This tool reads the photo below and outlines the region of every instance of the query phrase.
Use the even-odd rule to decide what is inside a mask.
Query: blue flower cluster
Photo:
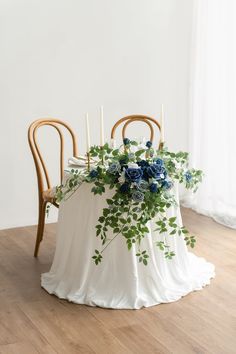
[[[141,160],[138,164],[140,167],[143,173],[143,179],[147,181],[151,178],[156,180],[159,181],[165,180],[167,176],[167,173],[162,159],[158,158],[154,163],[150,164],[145,160]]]
[[[92,169],[89,174],[90,177],[92,178],[96,178],[98,175],[98,171],[96,169]]]
[[[184,175],[185,178],[187,183],[191,182],[192,178],[192,175],[190,171],[187,171]]]
[[[154,162],[150,163],[146,160],[137,161],[137,165],[132,163],[130,167],[128,165],[124,166],[123,164],[124,177],[125,181],[120,187],[120,193],[127,193],[131,192],[132,199],[136,202],[141,202],[144,198],[145,192],[149,190],[152,193],[158,193],[161,189],[166,190],[170,189],[173,185],[171,181],[168,180],[167,172],[162,159],[158,158]]]

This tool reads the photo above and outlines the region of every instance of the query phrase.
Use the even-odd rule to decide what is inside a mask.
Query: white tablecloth
[[[109,190],[101,196],[94,196],[91,192],[92,185],[86,183],[81,185],[74,195],[67,201],[61,203],[57,228],[57,241],[55,255],[51,269],[48,273],[42,274],[41,284],[49,293],[76,303],[109,308],[124,309],[137,309],[151,306],[161,303],[173,302],[192,291],[201,289],[204,285],[209,284],[210,278],[214,277],[214,265],[202,259],[189,252],[182,237],[174,236],[168,236],[168,241],[176,255],[172,260],[164,259],[164,252],[158,249],[155,242],[164,238],[155,231],[156,226],[153,221],[149,223],[149,232],[142,242],[142,248],[147,250],[150,257],[146,266],[138,262],[135,246],[128,252],[124,237],[117,237],[103,253],[102,263],[96,266],[92,258],[95,249],[101,249],[101,240],[95,236],[95,227],[104,207],[106,207],[106,199],[112,196],[114,192]],[[171,207],[168,212],[168,216],[177,216],[177,220],[180,225],[182,223],[179,207]],[[174,191],[178,201],[178,191],[176,185]]]

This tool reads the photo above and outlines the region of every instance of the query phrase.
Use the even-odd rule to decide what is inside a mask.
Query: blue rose
[[[138,161],[137,164],[142,168],[144,168],[150,165],[149,164],[146,160],[140,160],[142,161]]]
[[[157,165],[163,166],[164,164],[163,160],[159,158],[157,158],[155,162]]]
[[[130,140],[128,138],[124,138],[123,141],[124,145],[129,145],[130,144]]]
[[[149,183],[143,179],[142,179],[137,186],[140,191],[144,191],[148,190],[149,186]]]
[[[91,170],[89,174],[90,177],[92,178],[96,178],[98,175],[98,171],[94,169],[95,170]]]
[[[127,193],[129,191],[130,187],[128,183],[125,183],[121,185],[119,190],[120,190],[121,193]]]
[[[165,168],[162,166],[157,164],[153,164],[146,168],[147,175],[151,178],[153,178],[158,180],[165,179],[166,175],[167,175],[166,172]]]
[[[149,188],[152,193],[156,193],[158,191],[158,187],[156,183],[152,183],[149,187]]]
[[[170,181],[166,181],[166,180],[161,183],[163,184],[161,184],[163,189],[168,190],[172,188],[173,187],[173,183]]]
[[[190,182],[192,179],[192,175],[190,171],[187,171],[184,175],[187,182]]]
[[[151,148],[152,146],[152,142],[151,141],[147,141],[146,143],[146,147]]]
[[[132,193],[132,197],[133,201],[138,202],[139,202],[143,201],[144,197],[144,194],[141,192],[137,190]]]
[[[142,169],[140,168],[127,168],[125,172],[125,175],[126,179],[130,182],[137,182],[137,183],[141,180],[143,173]]]
[[[108,172],[112,174],[116,174],[120,172],[121,167],[119,163],[117,162],[116,163],[112,163],[110,166],[109,165]]]

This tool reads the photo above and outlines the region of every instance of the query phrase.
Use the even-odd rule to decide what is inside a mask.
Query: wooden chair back
[[[130,124],[136,121],[140,121],[145,123],[149,127],[150,131],[150,141],[153,142],[154,138],[154,133],[153,124],[157,127],[159,131],[161,131],[161,127],[158,121],[155,119],[151,117],[143,115],[129,115],[118,120],[113,127],[111,133],[111,139],[114,139],[115,134],[117,127],[123,123],[124,123],[122,130],[122,138],[124,139],[126,136],[126,130],[129,124]],[[159,140],[158,147],[160,147],[160,138]]]
[[[47,169],[41,153],[39,147],[37,140],[37,132],[40,127],[44,126],[48,126],[52,127],[56,130],[59,135],[60,141],[60,179],[62,183],[64,168],[64,140],[62,131],[59,127],[63,127],[67,129],[71,135],[73,148],[73,156],[78,156],[76,137],[72,129],[64,122],[60,120],[56,119],[50,119],[44,118],[46,119],[39,119],[33,122],[30,126],[28,130],[28,139],[29,143],[32,153],[35,164],[37,174],[38,184],[39,193],[41,194],[46,189],[44,185],[44,181],[46,181],[47,189],[53,188],[52,187]]]

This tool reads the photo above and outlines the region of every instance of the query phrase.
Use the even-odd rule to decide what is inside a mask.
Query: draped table
[[[75,303],[117,309],[138,309],[164,303],[172,302],[193,291],[202,289],[206,285],[210,283],[210,279],[214,276],[214,265],[188,251],[183,237],[166,235],[167,241],[175,255],[172,259],[166,259],[163,252],[155,245],[156,241],[162,241],[164,236],[156,231],[155,219],[148,223],[149,232],[142,241],[142,248],[147,250],[149,257],[147,266],[139,263],[136,255],[137,249],[135,244],[129,252],[124,237],[118,235],[103,253],[102,263],[96,266],[92,258],[95,249],[101,249],[101,240],[96,235],[95,227],[104,207],[108,206],[105,199],[113,197],[114,191],[108,190],[102,195],[95,195],[91,192],[92,184],[83,183],[67,201],[61,202],[57,227],[57,236],[56,249],[50,272],[42,274],[41,283],[42,287],[52,294]],[[178,225],[182,224],[179,206],[172,206],[168,211],[168,217],[176,216]],[[177,183],[172,190],[177,201],[179,201]],[[107,238],[113,238],[112,232]]]

